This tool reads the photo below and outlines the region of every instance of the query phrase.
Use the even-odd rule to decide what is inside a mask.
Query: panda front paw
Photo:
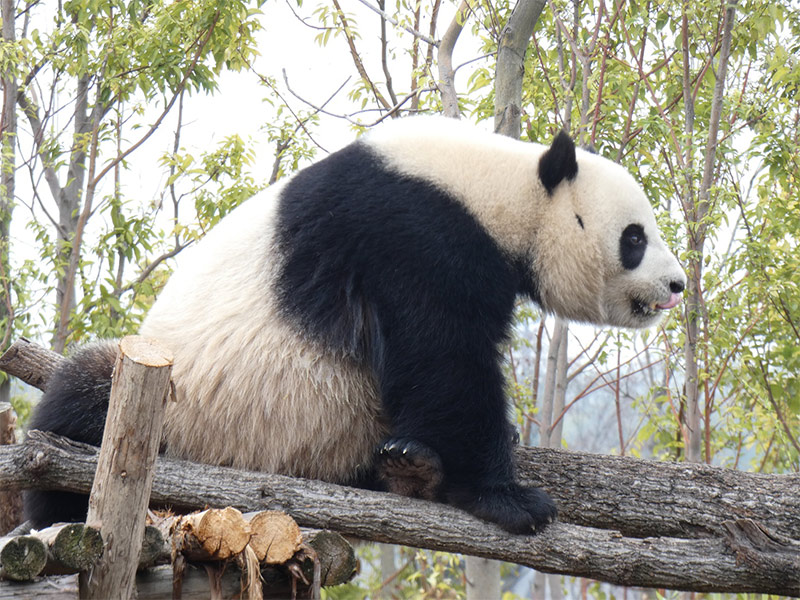
[[[502,485],[475,490],[456,492],[449,495],[448,501],[482,519],[495,523],[507,531],[517,534],[528,534],[541,531],[544,527],[556,520],[557,510],[551,498],[543,491],[537,488],[523,486],[513,483]]]
[[[412,438],[390,438],[379,447],[376,462],[376,468],[378,476],[388,491],[405,496],[437,501],[439,497],[439,490],[443,475],[443,468],[441,460],[438,454],[428,446]]]

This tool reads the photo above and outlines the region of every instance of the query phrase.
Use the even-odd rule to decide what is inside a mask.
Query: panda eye
[[[640,246],[647,242],[642,226],[635,224],[631,224],[625,228],[622,236],[626,243],[631,246]]]
[[[647,246],[647,239],[643,227],[638,224],[629,224],[623,231],[619,239],[620,260],[625,269],[632,270],[638,267],[641,263],[644,257]]]

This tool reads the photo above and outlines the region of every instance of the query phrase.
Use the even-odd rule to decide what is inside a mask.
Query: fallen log
[[[698,537],[722,534],[721,523],[730,519],[752,519],[793,539],[800,538],[800,474],[774,475],[757,474],[694,463],[671,463],[541,448],[517,447],[516,454],[519,477],[523,482],[545,488],[559,507],[559,521],[595,528],[616,530],[628,537]],[[62,357],[21,338],[0,359],[0,368],[29,377],[28,383],[43,386],[52,370]],[[19,356],[25,357],[24,368],[16,365]],[[203,504],[193,503],[185,508],[195,508]]]
[[[44,390],[49,379],[53,372],[64,359],[61,355],[34,343],[23,337],[16,340],[0,357],[0,370],[18,378],[22,381],[39,389]]]
[[[170,563],[177,554],[192,561],[225,563],[240,557],[248,544],[262,544],[271,540],[271,547],[253,551],[266,583],[264,590],[267,596],[285,593],[291,583],[291,569],[298,569],[307,583],[316,580],[322,586],[338,585],[351,580],[358,566],[353,547],[340,535],[331,531],[308,530],[302,532],[290,516],[276,511],[253,512],[245,515],[234,509],[211,509],[189,515],[151,515],[139,559],[139,570]],[[32,582],[41,575],[72,574],[87,570],[95,564],[104,549],[99,530],[81,523],[58,525],[24,535],[0,539],[0,553],[10,569],[2,571],[5,579],[20,582]],[[0,580],[0,598],[6,598],[11,588]],[[29,597],[36,597],[32,590]]]
[[[511,536],[450,507],[322,483],[163,459],[158,461],[152,499],[181,509],[232,505],[244,510],[279,509],[290,513],[301,525],[328,528],[366,539],[450,551],[521,563],[543,571],[585,576],[623,585],[702,591],[757,592],[800,596],[800,560],[796,543],[800,536],[800,475],[759,475],[701,465],[674,464],[522,447],[517,451],[520,478],[550,491],[559,506],[561,521],[538,536]],[[32,434],[27,445],[40,445],[26,450],[0,448],[0,485],[83,491],[93,471],[93,450],[50,436]],[[760,544],[755,538],[730,533],[754,527],[788,543],[781,545]]]
[[[245,511],[284,510],[303,526],[333,530],[357,538],[467,554],[518,563],[543,571],[595,578],[620,585],[708,592],[758,592],[800,597],[800,551],[795,544],[798,539],[769,525],[770,518],[750,520],[777,539],[793,540],[780,550],[739,539],[737,551],[727,531],[730,525],[741,528],[743,519],[720,518],[712,529],[720,532],[697,539],[663,537],[630,538],[612,530],[603,530],[559,522],[535,536],[513,536],[450,506],[314,481],[180,461],[162,457],[157,461],[153,487],[153,500],[183,508],[231,505]],[[24,444],[0,448],[0,485],[23,487],[31,485],[86,492],[90,488],[97,455],[97,449],[42,432],[31,432]],[[665,513],[671,509],[671,497],[641,497],[642,501],[662,505]],[[796,494],[796,489],[786,488],[784,494]],[[756,487],[750,493],[764,495]],[[791,517],[800,518],[796,510]]]
[[[49,528],[29,534],[42,540],[47,548],[47,563],[42,574],[69,574],[83,571],[94,565],[103,553],[103,542],[99,529],[80,523],[71,523]]]

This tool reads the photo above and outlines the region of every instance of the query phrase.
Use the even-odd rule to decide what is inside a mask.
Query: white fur
[[[539,178],[538,163],[547,146],[523,142],[481,131],[460,121],[431,116],[396,121],[366,138],[396,171],[434,182],[457,197],[510,255],[529,260],[538,276],[543,309],[569,319],[614,326],[641,327],[653,324],[659,317],[655,315],[647,318],[631,313],[631,298],[661,305],[670,299],[669,282],[685,282],[685,276],[679,263],[661,239],[651,207],[641,188],[623,167],[597,155],[577,149],[578,176],[557,186],[552,196],[548,195]],[[625,227],[633,222],[642,225],[649,241],[643,264],[631,271],[623,269],[619,256],[619,238]],[[581,216],[586,230],[580,228],[575,215]]]
[[[164,433],[169,455],[238,467],[334,481],[348,480],[360,462],[366,459],[386,432],[379,427],[377,394],[368,372],[345,357],[324,353],[310,341],[300,338],[277,314],[272,287],[276,264],[273,243],[273,219],[280,186],[275,186],[238,207],[185,256],[143,324],[142,334],[158,338],[174,352],[173,378],[178,402],[168,404]]]

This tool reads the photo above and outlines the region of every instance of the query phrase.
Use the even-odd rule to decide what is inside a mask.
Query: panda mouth
[[[679,293],[672,293],[669,299],[665,303],[652,302],[648,302],[635,298],[631,298],[632,312],[636,315],[645,318],[651,318],[655,316],[660,312],[668,310],[678,305],[682,299]]]

